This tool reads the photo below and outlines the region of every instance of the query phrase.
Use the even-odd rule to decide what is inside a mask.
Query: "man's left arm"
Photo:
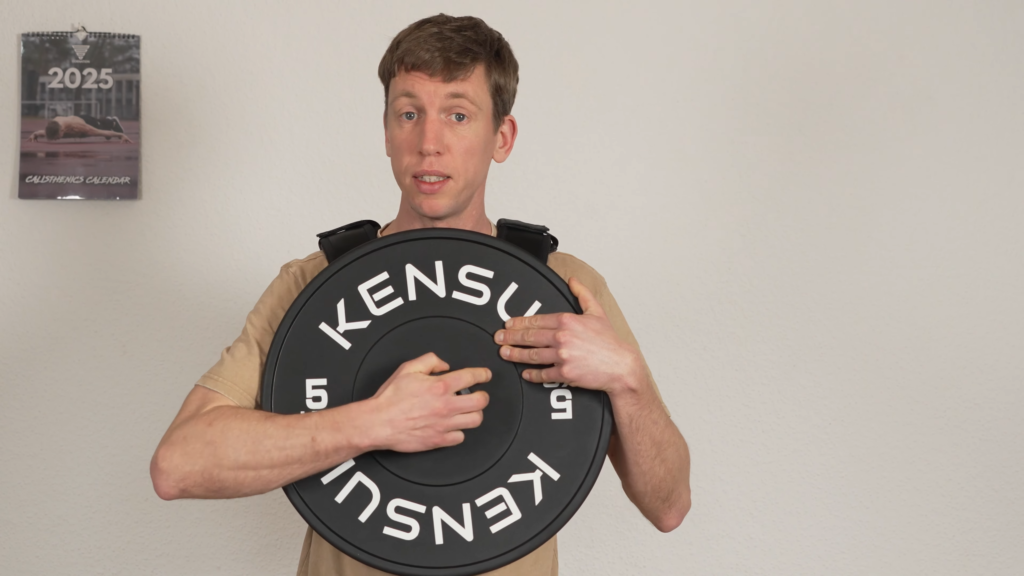
[[[667,532],[679,526],[690,508],[689,468],[690,462],[687,444],[663,405],[649,370],[613,298],[606,293],[607,311],[587,287],[576,278],[569,278],[569,285],[584,311],[581,315],[567,313],[511,318],[495,335],[495,342],[502,344],[501,354],[506,360],[549,367],[524,370],[523,378],[534,383],[563,382],[573,386],[607,392],[611,401],[615,423],[609,446],[609,456],[629,499],[660,531]],[[618,334],[612,322],[613,317],[623,334]]]
[[[83,123],[79,128],[82,131],[88,136],[93,136],[111,138],[117,138],[122,143],[133,143],[133,141],[125,134],[108,130],[98,129]]]

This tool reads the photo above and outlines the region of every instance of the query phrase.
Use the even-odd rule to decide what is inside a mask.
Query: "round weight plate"
[[[262,405],[267,411],[288,414],[320,410],[370,398],[402,362],[433,351],[454,370],[477,365],[490,368],[492,380],[476,386],[491,395],[481,427],[465,431],[465,442],[456,446],[417,453],[371,452],[285,487],[286,494],[301,515],[326,541],[357,560],[384,571],[411,576],[476,574],[499,568],[528,554],[552,537],[576,512],[595,482],[606,454],[613,417],[606,394],[561,385],[529,383],[520,377],[525,366],[501,360],[493,336],[509,316],[581,311],[567,284],[548,267],[517,247],[486,235],[461,230],[433,229],[397,233],[364,244],[332,263],[306,286],[283,318],[270,349],[263,378]]]

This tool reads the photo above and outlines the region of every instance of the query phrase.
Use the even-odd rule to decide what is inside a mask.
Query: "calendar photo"
[[[140,39],[137,35],[101,33],[40,32],[22,34],[21,105],[19,194],[22,199],[93,199],[114,200],[139,198],[140,126]]]

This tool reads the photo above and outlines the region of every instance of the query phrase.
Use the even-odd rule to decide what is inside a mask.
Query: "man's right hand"
[[[483,391],[460,395],[456,392],[490,380],[492,375],[488,368],[466,368],[438,375],[433,374],[449,370],[450,366],[435,354],[429,353],[402,364],[368,402],[374,404],[372,412],[376,415],[370,437],[371,449],[388,449],[400,452],[416,452],[460,444],[464,439],[464,429],[479,427],[483,419],[483,410],[489,402],[489,395]]]
[[[404,452],[420,451],[458,444],[464,440],[463,430],[481,425],[488,395],[482,391],[461,395],[455,393],[492,378],[487,368],[468,368],[434,376],[450,367],[432,353],[403,363],[372,398],[311,413],[284,415],[240,407],[225,396],[202,386],[194,386],[157,449],[150,466],[155,490],[161,498],[230,498],[264,493],[334,466],[370,450],[387,449]]]

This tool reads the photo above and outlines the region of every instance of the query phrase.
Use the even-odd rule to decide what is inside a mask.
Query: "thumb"
[[[597,299],[589,289],[580,281],[574,277],[569,278],[569,286],[571,291],[578,299],[584,314],[599,316],[604,317],[605,315],[603,309]]]

